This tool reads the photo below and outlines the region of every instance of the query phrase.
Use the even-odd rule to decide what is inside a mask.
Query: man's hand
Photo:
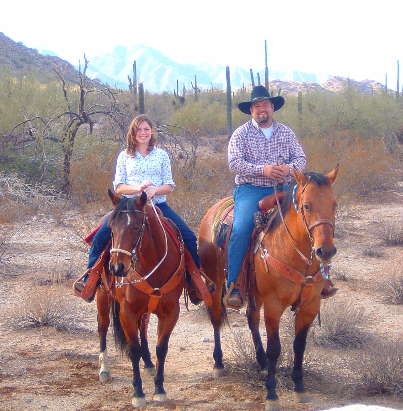
[[[273,180],[280,180],[287,176],[290,172],[289,166],[287,165],[266,165],[263,170],[264,176],[269,178]]]

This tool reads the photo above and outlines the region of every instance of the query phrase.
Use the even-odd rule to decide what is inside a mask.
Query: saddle
[[[271,220],[275,216],[277,209],[277,202],[276,195],[273,193],[260,200],[258,205],[260,211],[256,212],[254,216],[255,226],[248,249],[241,267],[235,287],[239,290],[243,301],[246,301],[247,294],[253,295],[257,293],[256,278],[256,274],[253,267],[253,258],[261,239],[264,235]],[[234,201],[232,197],[227,197],[218,210],[213,224],[212,237],[212,242],[222,249],[226,251],[232,230],[234,207]],[[280,203],[285,196],[285,192],[277,192]]]

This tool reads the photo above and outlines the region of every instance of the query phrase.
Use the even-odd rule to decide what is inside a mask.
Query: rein
[[[143,219],[140,234],[136,243],[131,252],[123,249],[117,248],[111,248],[110,253],[116,252],[116,253],[120,252],[127,255],[131,256],[132,260],[132,266],[134,270],[138,256],[140,252],[144,233],[147,222],[147,217],[145,212],[138,210],[134,210],[134,212],[143,213]],[[167,233],[156,210],[153,202],[151,200],[150,204],[156,216],[160,226],[164,234],[165,251],[163,256],[156,266],[152,269],[150,273],[143,277],[139,280],[135,280],[132,282],[137,282],[144,281],[151,277],[164,261],[167,258],[168,250]],[[130,210],[126,210],[123,212],[133,212]],[[120,285],[124,284],[122,281]],[[122,279],[123,282],[123,276]]]
[[[319,261],[320,267],[318,271],[312,275],[306,277],[296,269],[278,260],[269,253],[267,249],[262,249],[262,243],[260,243],[261,257],[264,261],[266,266],[266,270],[268,270],[268,264],[277,270],[283,275],[294,283],[302,285],[301,298],[299,306],[296,309],[296,311],[300,309],[302,304],[308,296],[313,285],[320,280],[329,278],[331,267],[331,263],[324,264],[323,262]],[[307,186],[311,180],[308,176],[308,180],[301,190],[300,205],[299,207],[296,201],[296,191],[298,187],[298,183],[294,186],[292,194],[292,199],[294,207],[297,213],[301,211],[301,217],[303,221],[306,232],[311,244],[311,253],[309,259],[298,249],[288,228],[285,222],[284,217],[282,212],[278,195],[276,185],[273,186],[276,198],[277,206],[281,219],[291,243],[298,254],[305,263],[311,267],[315,253],[314,246],[314,240],[311,234],[313,228],[322,224],[327,224],[331,226],[334,234],[334,223],[326,219],[321,219],[308,226],[302,204],[303,194]]]

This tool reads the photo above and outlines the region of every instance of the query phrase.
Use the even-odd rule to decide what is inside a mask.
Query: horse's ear
[[[335,181],[339,170],[339,164],[337,164],[336,168],[327,175],[327,177],[329,180],[332,185]]]
[[[116,204],[120,201],[120,197],[115,194],[109,189],[108,190],[108,194],[114,206],[116,206]]]
[[[301,172],[300,172],[294,168],[293,169],[294,176],[298,184],[302,187],[304,187],[307,182],[308,181],[306,176]]]
[[[142,191],[137,200],[137,204],[140,208],[144,208],[147,202],[147,195],[145,191]]]

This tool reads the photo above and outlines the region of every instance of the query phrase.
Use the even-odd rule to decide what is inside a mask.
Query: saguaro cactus
[[[250,74],[251,78],[252,88],[256,86],[255,85],[253,71],[254,70],[250,69]]]
[[[195,82],[194,87],[192,83],[191,82],[192,87],[195,92],[195,101],[198,101],[198,94],[199,90],[197,86],[197,79],[195,74]]]
[[[144,90],[143,83],[140,82],[139,85],[139,114],[145,114],[145,107],[144,94]]]
[[[269,89],[269,76],[267,60],[267,40],[265,40],[265,86],[268,91]]]
[[[232,95],[231,90],[230,73],[230,69],[228,65],[226,68],[226,79],[227,87],[226,91],[227,103],[227,124],[228,138],[230,138],[232,134]]]
[[[400,84],[399,86],[400,81],[399,76],[399,60],[397,60],[397,81],[396,94],[396,98],[400,97],[399,96],[399,92]]]

